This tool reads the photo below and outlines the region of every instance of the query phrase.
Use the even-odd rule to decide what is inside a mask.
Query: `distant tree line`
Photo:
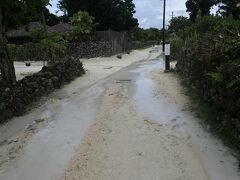
[[[133,41],[137,42],[136,41],[142,42],[151,41],[159,41],[161,38],[161,31],[159,29],[155,28],[151,28],[145,29],[141,28],[137,27],[139,28],[135,28],[128,32],[128,36],[129,40],[133,42]]]
[[[132,16],[135,12],[135,6],[132,0],[79,0],[61,0],[59,4],[60,9],[66,12],[70,18],[72,16],[79,11],[87,11],[91,16],[95,17],[95,19],[96,25],[98,30],[110,30],[108,29],[120,31],[125,30],[129,30],[138,27],[138,20]]]

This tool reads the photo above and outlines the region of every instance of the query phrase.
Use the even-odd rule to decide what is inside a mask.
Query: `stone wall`
[[[118,49],[119,47],[117,46],[115,40],[114,42],[110,41],[84,41],[82,42],[77,42],[67,43],[66,48],[67,46],[66,55],[67,56],[72,56],[80,58],[88,58],[103,57],[107,57],[120,53],[124,52],[123,49]],[[18,45],[11,45],[9,49],[10,57],[15,61],[42,61],[43,59],[42,53],[39,50],[38,44],[32,43],[26,43],[28,44]],[[112,47],[115,45],[115,48]]]
[[[22,115],[32,103],[32,102],[36,101],[42,97],[43,95],[47,95],[48,93],[53,91],[54,89],[59,88],[65,83],[72,81],[76,77],[83,75],[85,72],[81,62],[70,57],[69,59],[59,62],[52,66],[47,67],[43,67],[41,71],[30,76],[28,76],[23,79],[19,81],[14,85],[9,85],[2,83],[0,85],[0,124],[6,120],[15,116]]]
[[[141,42],[128,42],[127,32],[105,31],[99,31],[93,33],[89,35],[86,35],[81,38],[80,42],[68,42],[66,45],[67,49],[66,52],[66,56],[72,56],[78,58],[88,58],[103,57],[107,57],[128,51],[134,49],[139,49],[148,47],[157,43],[153,41]],[[9,53],[11,58],[15,61],[42,61],[44,60],[38,43],[29,42],[21,45],[9,44]],[[58,58],[62,58],[62,56]]]
[[[70,43],[67,45],[67,49],[66,53],[71,56],[73,56],[77,58],[87,58],[104,57],[108,57],[112,55],[113,54],[111,49],[112,45],[111,42],[107,41],[88,41],[84,42],[80,42]]]

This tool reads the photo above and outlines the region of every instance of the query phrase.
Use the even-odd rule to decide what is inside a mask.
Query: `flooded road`
[[[163,73],[164,65],[160,56],[160,48],[156,47],[134,52],[130,55],[124,55],[122,60],[112,57],[108,59],[94,59],[84,61],[84,65],[87,70],[87,74],[52,94],[46,102],[22,117],[16,118],[0,128],[0,180],[58,180],[62,179],[105,180],[129,180],[176,180],[239,180],[240,175],[237,170],[238,162],[230,150],[208,132],[204,128],[192,112],[188,110],[189,100],[184,94],[178,79],[171,73]]]
[[[140,72],[140,75],[136,82],[137,90],[133,99],[138,109],[142,112],[153,122],[159,123],[162,127],[170,133],[184,140],[193,150],[201,161],[208,175],[210,180],[227,180],[225,179],[238,180],[240,177],[238,166],[238,161],[230,149],[226,148],[221,141],[216,139],[212,134],[205,129],[206,127],[201,124],[201,120],[195,117],[188,107],[187,96],[183,101],[182,97],[184,97],[183,92],[184,91],[180,84],[172,74],[160,74],[157,72],[163,72],[164,66],[163,62],[162,62],[157,59],[155,63],[145,63],[136,71]],[[163,85],[164,91],[157,92],[156,89]],[[167,82],[166,78],[172,81]]]
[[[24,116],[15,118],[0,127],[0,180],[50,180],[59,179],[63,176],[68,163],[75,152],[75,149],[80,143],[87,130],[94,121],[101,106],[102,99],[106,90],[108,89],[108,84],[115,80],[117,72],[135,62],[149,57],[149,49],[134,52],[129,55],[123,55],[121,61],[114,56],[109,58],[96,58],[89,60],[83,60],[83,64],[87,71],[86,75],[77,79],[69,85],[45,98],[47,100],[39,107],[35,108]]]
[[[78,145],[85,132],[92,122],[97,112],[97,108],[99,105],[99,100],[100,96],[103,92],[103,88],[93,86],[80,95],[76,95],[69,99],[60,103],[57,109],[52,108],[43,112],[42,118],[48,119],[50,118],[55,120],[48,123],[49,124],[33,136],[30,143],[26,148],[23,155],[17,161],[12,163],[13,165],[5,172],[3,177],[0,176],[1,180],[5,179],[14,180],[34,180],[61,179],[64,171],[66,166],[66,162],[70,161],[71,156],[74,152],[74,147]]]

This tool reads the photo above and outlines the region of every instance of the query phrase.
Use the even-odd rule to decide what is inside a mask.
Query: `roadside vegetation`
[[[212,114],[210,122],[213,126],[213,129],[230,142],[236,148],[240,151],[240,9],[238,6],[237,1],[223,1],[219,6],[219,10],[216,15],[210,15],[210,8],[217,2],[212,0],[208,5],[198,4],[199,1],[188,0],[186,5],[190,14],[190,19],[183,17],[177,17],[172,20],[169,29],[171,33],[169,39],[172,45],[173,54],[172,59],[178,61],[177,70],[182,76],[185,82],[190,85],[193,93],[197,94],[199,99],[207,104],[208,107],[212,108]]]

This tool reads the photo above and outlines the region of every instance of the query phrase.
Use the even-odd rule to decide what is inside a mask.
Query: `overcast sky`
[[[136,14],[134,15],[139,21],[140,27],[145,28],[154,27],[158,28],[162,28],[162,24],[163,4],[163,0],[133,0],[136,6]],[[167,0],[166,17],[167,21],[169,21],[173,12],[174,12],[174,16],[178,16],[180,15],[187,16],[185,4],[186,0]],[[54,13],[58,10],[56,5],[58,1],[59,0],[53,0],[51,1],[52,7],[48,7],[52,13]]]

